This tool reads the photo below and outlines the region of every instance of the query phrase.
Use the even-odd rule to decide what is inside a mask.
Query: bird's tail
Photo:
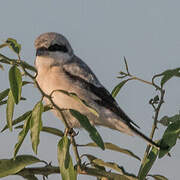
[[[160,149],[160,146],[151,139],[145,135],[133,126],[133,125],[130,124],[128,125],[129,127],[134,133],[142,138],[151,145],[159,149]]]

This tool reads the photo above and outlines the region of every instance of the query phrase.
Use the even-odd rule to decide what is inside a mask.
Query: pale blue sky
[[[180,2],[177,0],[172,1],[166,0],[153,0],[149,1],[139,0],[97,0],[55,0],[51,1],[45,0],[18,1],[2,0],[0,11],[0,40],[5,40],[9,37],[16,38],[22,45],[22,58],[29,63],[33,64],[35,56],[35,52],[33,44],[35,38],[42,33],[51,31],[64,34],[69,40],[76,54],[86,62],[93,70],[99,79],[110,92],[119,81],[116,77],[119,71],[124,70],[123,55],[127,58],[130,70],[134,74],[149,81],[155,73],[159,73],[167,69],[178,67],[180,63],[180,23],[179,19],[180,15]],[[138,82],[132,82],[123,88],[117,98],[118,103],[141,128],[144,133],[148,135],[151,131],[153,111],[148,102],[151,97],[155,95],[155,91],[147,85],[142,84]],[[98,129],[104,140],[111,142],[125,148],[133,150],[133,152],[142,157],[147,143],[137,137],[130,137],[121,133],[110,130],[106,128],[98,128]],[[178,141],[178,145],[172,150],[172,158],[166,157],[156,162],[150,174],[163,174],[171,180],[180,179],[178,170],[180,159],[180,145]],[[113,161],[124,167],[128,172],[137,173],[139,166],[139,162],[125,155],[109,151],[102,152],[101,149],[85,148],[80,151],[82,153],[91,153],[98,157],[109,161]],[[167,95],[160,116],[177,114],[180,109],[180,98],[179,94],[180,88],[178,79],[174,79],[167,84]],[[56,156],[56,145],[59,139],[53,136],[42,133],[38,154],[40,158],[49,161],[53,161],[53,165],[57,163]],[[0,135],[0,158],[11,158],[14,145],[17,141],[17,132],[9,133],[8,131]],[[23,89],[23,95],[28,97],[28,101],[16,108],[15,117],[32,108],[35,103],[39,100],[40,96],[36,89],[29,86]],[[58,127],[63,130],[63,124],[50,113],[44,116],[44,124],[51,126]],[[28,136],[19,153],[32,153],[31,145]],[[86,132],[81,131],[76,141],[85,143],[90,141]],[[1,80],[1,90],[8,86],[7,76],[4,72],[0,72]],[[0,127],[5,124],[5,115],[1,116]],[[60,176],[49,176],[49,180],[57,180]],[[164,128],[159,125],[161,130],[157,132],[157,136],[162,134]],[[8,177],[3,180],[10,180],[17,179],[17,177]],[[86,178],[95,179],[91,177],[78,176],[80,180]],[[8,55],[13,56],[8,51],[3,51]],[[1,109],[1,114],[5,113],[4,109]]]

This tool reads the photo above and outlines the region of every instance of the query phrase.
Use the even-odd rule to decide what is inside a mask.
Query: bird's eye
[[[53,44],[55,45],[51,45],[48,49],[50,51],[60,51],[65,53],[69,51],[68,50],[66,46],[64,45]]]

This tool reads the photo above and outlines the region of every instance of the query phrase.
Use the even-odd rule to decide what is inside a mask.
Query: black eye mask
[[[47,54],[48,51],[53,52],[57,51],[65,53],[69,51],[68,50],[66,46],[65,45],[61,45],[56,44],[52,45],[48,48],[42,47],[37,49],[36,54],[36,56],[39,56]]]
[[[52,45],[47,49],[50,51],[57,51],[64,52],[64,53],[68,52],[68,50],[66,46],[65,45],[61,45],[56,44]]]

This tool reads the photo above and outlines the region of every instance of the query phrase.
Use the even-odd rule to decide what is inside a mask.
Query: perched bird
[[[130,119],[118,105],[116,101],[100,82],[92,71],[80,58],[75,55],[71,46],[67,39],[63,35],[53,32],[49,32],[40,35],[35,41],[36,55],[35,65],[38,73],[36,79],[40,87],[46,94],[50,95],[54,91],[52,95],[52,99],[57,106],[61,108],[70,109],[74,109],[78,111],[87,116],[89,120],[92,125],[98,125],[103,126],[120,131],[129,135],[137,134],[144,139],[149,143],[154,146],[158,147],[158,145],[138,130],[138,126]],[[99,118],[94,113],[90,112],[88,108],[74,99],[60,92],[53,90],[64,90],[70,92],[76,93],[80,98],[84,100],[99,113]],[[73,128],[76,127],[80,127],[80,123],[71,115],[69,111],[64,111],[69,126]],[[60,114],[57,110],[53,110],[57,117],[61,118]],[[46,103],[50,102],[46,99],[44,99]]]

